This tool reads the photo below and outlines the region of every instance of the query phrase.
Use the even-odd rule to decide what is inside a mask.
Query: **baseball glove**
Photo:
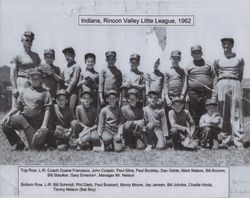
[[[32,140],[32,144],[34,145],[38,145],[38,146],[43,144],[45,141],[48,133],[48,129],[46,128],[41,128],[37,130],[34,135]]]
[[[52,72],[51,67],[51,66],[47,64],[43,64],[39,66],[40,71],[41,70],[43,74],[47,74]]]
[[[65,139],[63,140],[69,139],[70,131],[69,130],[64,128],[64,127],[58,125],[57,127],[56,125],[56,129],[54,133],[54,136],[60,139]]]

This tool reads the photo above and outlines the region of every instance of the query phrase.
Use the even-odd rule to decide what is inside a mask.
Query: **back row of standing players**
[[[172,65],[163,73],[159,70],[160,60],[156,60],[153,73],[145,74],[138,69],[140,62],[140,55],[134,53],[130,57],[131,69],[125,77],[115,64],[116,60],[116,52],[110,51],[105,53],[107,65],[99,74],[94,68],[96,57],[93,53],[85,54],[86,69],[81,67],[75,62],[75,50],[71,47],[65,48],[63,52],[67,61],[67,67],[61,72],[59,67],[52,65],[55,58],[55,53],[53,49],[44,49],[44,56],[45,64],[41,64],[40,56],[31,50],[34,34],[28,31],[21,37],[24,49],[23,54],[17,56],[11,61],[15,66],[12,78],[13,94],[16,99],[14,109],[7,114],[2,122],[4,132],[12,145],[17,144],[17,148],[23,148],[23,141],[14,134],[16,129],[23,129],[30,146],[34,143],[34,136],[42,139],[38,144],[47,144],[53,146],[57,144],[68,145],[74,145],[80,149],[86,146],[96,146],[103,142],[106,150],[113,149],[119,151],[125,146],[149,150],[153,147],[160,149],[166,148],[166,140],[171,139],[175,149],[181,149],[185,147],[196,147],[197,143],[203,147],[216,148],[220,145],[226,147],[232,144],[242,147],[241,141],[243,130],[242,95],[241,83],[243,75],[244,60],[231,51],[235,41],[231,38],[222,38],[221,41],[224,54],[211,65],[202,58],[202,48],[198,45],[191,47],[191,54],[193,60],[186,70],[180,66],[181,52],[177,50],[171,52],[170,58]],[[33,129],[31,133],[26,126],[15,126],[24,118]],[[35,132],[41,128],[49,129],[45,136]],[[21,118],[15,118],[16,112],[20,112]],[[218,106],[221,117],[216,112]],[[38,88],[40,83],[45,89]]]

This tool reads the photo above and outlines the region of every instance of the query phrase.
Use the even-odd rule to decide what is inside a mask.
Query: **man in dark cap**
[[[11,75],[11,80],[13,88],[13,95],[16,100],[23,88],[30,86],[29,77],[29,72],[32,68],[33,69],[39,65],[41,61],[40,57],[39,57],[38,53],[32,51],[31,49],[34,38],[34,33],[30,31],[25,31],[22,36],[21,41],[23,45],[23,51],[19,54],[15,56],[14,57],[10,62],[13,66],[14,69],[12,70],[13,72]]]
[[[18,98],[17,102],[7,115],[3,119],[1,123],[2,125],[2,129],[7,138],[12,146],[16,144],[16,149],[19,150],[24,149],[24,145],[20,138],[16,133],[15,130],[24,130],[30,148],[38,148],[42,147],[46,139],[48,128],[47,130],[50,113],[50,108],[52,104],[51,97],[49,93],[46,89],[42,88],[43,79],[41,70],[35,69],[29,72],[31,82],[31,86],[24,89],[23,90]],[[41,133],[37,131],[43,131]]]
[[[138,105],[142,108],[145,103],[144,99],[145,97],[145,84],[144,73],[138,70],[138,68],[140,64],[140,55],[138,54],[131,54],[130,59],[130,63],[131,67],[130,72],[126,75],[124,79],[124,83],[122,84],[123,92],[124,92],[123,95],[126,96],[127,94],[128,89],[129,89],[133,88],[138,90],[139,98]],[[125,98],[124,96],[123,101]]]
[[[214,66],[209,63],[202,58],[203,53],[202,50],[201,46],[197,45],[196,45],[192,47],[191,48],[191,54],[193,58],[193,60],[188,67],[188,72],[187,70],[188,78],[188,93],[190,101],[189,102],[189,106],[190,112],[197,126],[199,123],[200,117],[206,112],[205,103],[205,101],[209,98],[217,96],[214,90],[216,86],[217,79],[215,77]]]
[[[120,99],[120,91],[122,84],[123,80],[122,73],[115,65],[116,59],[116,52],[112,51],[109,51],[105,53],[107,64],[108,64],[106,69],[105,67],[100,73],[99,78],[99,92],[101,105],[103,105],[106,103],[104,99],[107,92],[107,91],[112,89],[118,92],[119,97]]]
[[[243,135],[244,131],[243,109],[242,98],[242,91],[241,82],[243,78],[244,62],[243,58],[238,56],[232,50],[234,43],[234,38],[222,38],[221,40],[222,46],[224,53],[221,57],[215,60],[214,65],[216,74],[218,81],[217,85],[217,89],[219,105],[219,110],[223,118],[223,131],[227,132],[227,137],[224,141],[225,144],[230,145],[230,143],[234,143],[238,148],[242,147],[241,139]]]
[[[75,52],[73,48],[71,47],[67,47],[69,48],[65,48],[62,52],[64,53],[67,63],[67,66],[63,73],[64,77],[66,91],[68,92],[70,98],[69,101],[69,105],[72,110],[75,110],[76,104],[77,106],[78,92],[77,85],[79,81],[80,77],[81,70],[80,66],[76,63],[75,58]]]
[[[48,88],[52,98],[52,100],[55,100],[56,93],[60,86],[63,82],[63,78],[59,67],[55,66],[54,65],[53,63],[55,59],[55,53],[54,49],[45,49],[44,52],[44,56],[45,64],[39,65],[38,68],[43,72],[44,76],[44,85]]]

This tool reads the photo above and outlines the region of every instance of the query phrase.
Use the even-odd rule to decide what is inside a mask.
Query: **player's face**
[[[158,100],[158,96],[155,94],[149,94],[148,98],[148,102],[150,105],[155,107],[157,104]]]
[[[94,58],[87,58],[85,62],[87,67],[87,68],[91,69],[94,68],[95,62]]]
[[[179,62],[181,61],[181,57],[176,56],[172,56],[171,59],[172,64],[175,68],[175,66],[179,66]]]
[[[90,94],[86,94],[88,93],[82,95],[81,103],[82,103],[84,107],[90,107],[92,100],[92,96],[91,98]]]
[[[206,106],[207,110],[207,112],[210,116],[211,115],[216,112],[216,106],[214,105],[208,105]]]
[[[35,88],[36,87],[40,87],[42,85],[43,81],[43,80],[42,76],[38,74],[34,74],[33,76],[32,74],[30,78],[31,82],[31,86]]]
[[[107,98],[107,101],[110,106],[111,107],[115,107],[117,103],[118,97],[115,95],[114,94],[110,94]]]
[[[233,47],[233,45],[231,41],[224,41],[222,44],[222,46],[224,50],[224,52],[231,52]]]
[[[203,53],[201,51],[197,50],[192,52],[192,56],[194,60],[201,60],[202,58]]]
[[[139,61],[136,59],[131,59],[130,62],[131,68],[132,70],[136,70],[139,65]]]
[[[67,96],[63,95],[59,95],[56,100],[58,105],[61,109],[64,109],[66,106],[68,102],[68,100]]]
[[[33,43],[33,39],[32,39],[28,37],[25,37],[22,39],[23,47],[27,49],[31,49],[32,43]]]
[[[174,111],[178,113],[181,112],[184,106],[184,104],[180,102],[174,102],[172,105]]]
[[[49,65],[53,64],[54,60],[55,60],[54,55],[50,54],[46,54],[44,55],[44,59],[47,65],[48,63]]]
[[[116,58],[113,56],[108,56],[106,59],[108,66],[114,66],[115,62],[116,62]]]
[[[135,107],[138,100],[137,96],[133,94],[129,94],[128,99],[129,104],[133,107]]]
[[[71,53],[67,52],[65,54],[66,61],[69,63],[74,61],[75,55]]]

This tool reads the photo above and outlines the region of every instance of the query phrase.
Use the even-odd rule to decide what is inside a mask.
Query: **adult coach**
[[[11,80],[13,88],[13,95],[16,100],[19,95],[22,90],[22,89],[30,86],[29,77],[29,72],[40,64],[41,60],[38,54],[38,53],[32,51],[31,48],[33,43],[34,37],[35,36],[33,32],[29,31],[25,31],[22,36],[21,41],[23,45],[23,51],[19,54],[14,56],[14,58],[9,62],[12,64],[14,69],[12,71],[11,76]]]
[[[240,147],[242,144],[240,140],[243,130],[243,117],[242,94],[242,90],[241,83],[243,76],[244,62],[243,58],[236,55],[237,54],[231,51],[234,45],[234,38],[222,38],[221,40],[223,51],[224,49],[224,54],[214,62],[215,71],[218,79],[217,87],[218,91],[218,95],[219,107],[220,112],[223,117],[223,129],[227,134],[229,138],[228,139],[227,143],[233,141],[236,146]]]

